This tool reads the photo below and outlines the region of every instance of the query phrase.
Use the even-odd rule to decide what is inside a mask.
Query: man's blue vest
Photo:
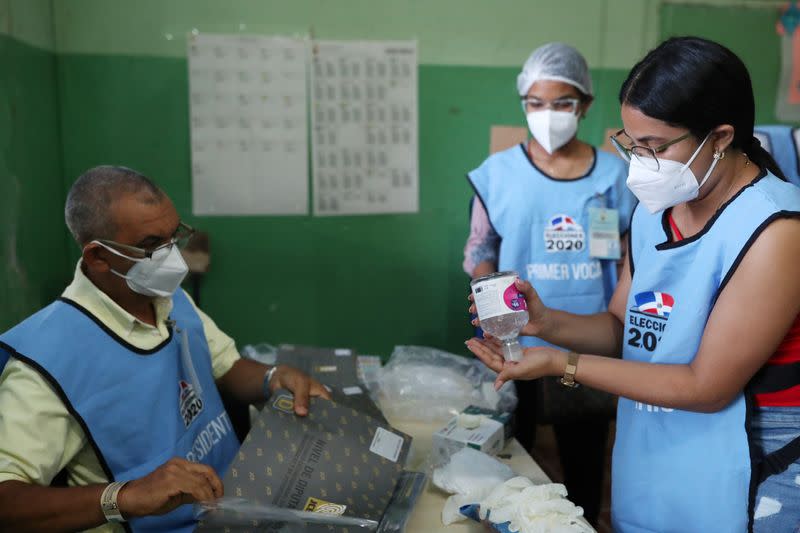
[[[127,481],[145,476],[174,456],[212,466],[221,477],[240,446],[215,386],[209,349],[200,317],[184,293],[180,289],[174,296],[169,339],[152,349],[143,350],[131,345],[116,335],[86,310],[71,300],[59,299],[0,336],[0,370],[10,357],[19,359],[37,370],[51,385],[85,433],[109,481]],[[127,525],[135,532],[193,531],[195,525],[191,506],[185,505],[165,515],[133,519]],[[182,357],[183,339],[188,339],[189,357]]]

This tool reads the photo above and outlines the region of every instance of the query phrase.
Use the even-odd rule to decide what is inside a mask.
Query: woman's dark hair
[[[751,79],[742,60],[727,48],[715,42],[696,37],[677,37],[667,40],[649,52],[631,71],[621,88],[619,98],[621,104],[632,106],[648,116],[676,126],[686,127],[697,139],[702,139],[714,128],[722,124],[731,124],[734,129],[733,147],[742,150],[753,162],[785,180],[785,176],[773,158],[754,136],[754,100]]]

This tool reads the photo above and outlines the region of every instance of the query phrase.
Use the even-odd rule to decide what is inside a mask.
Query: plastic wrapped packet
[[[371,388],[376,385],[378,379],[382,368],[382,362],[380,356],[374,355],[357,355],[357,370],[359,381],[369,388]]]
[[[462,506],[480,501],[490,494],[493,488],[514,477],[514,473],[511,468],[485,453],[466,447],[451,456],[447,464],[434,470],[432,480],[435,486],[453,495],[448,498],[442,510],[442,522],[446,525],[468,518],[459,512]]]
[[[497,375],[478,360],[453,354],[433,348],[416,346],[396,346],[389,361],[381,371],[379,379],[379,400],[382,410],[390,420],[444,423],[471,404],[499,411],[512,412],[517,402],[516,392],[513,383],[509,382],[498,391],[494,391],[493,384]]]
[[[268,525],[286,524],[290,526],[287,530],[294,531],[303,531],[306,525],[327,525],[358,528],[358,531],[375,531],[379,525],[377,521],[359,518],[343,516],[322,512],[311,512],[279,507],[267,504],[259,504],[242,498],[224,497],[212,502],[206,502],[195,504],[194,509],[194,517],[202,522],[202,528],[220,526],[228,527],[232,526],[261,527]]]
[[[249,359],[268,365],[275,365],[277,358],[277,348],[271,344],[265,343],[260,343],[253,345],[246,345],[241,348],[240,353],[242,357]]]
[[[434,471],[432,479],[434,485],[451,494],[473,494],[478,496],[478,502],[488,495],[492,488],[514,477],[514,472],[510,467],[485,453],[466,447],[451,456],[448,463]]]

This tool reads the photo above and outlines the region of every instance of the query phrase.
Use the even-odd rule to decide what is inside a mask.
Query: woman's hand
[[[467,348],[491,369],[498,373],[494,386],[497,390],[506,382],[512,380],[529,380],[549,375],[561,375],[566,365],[566,352],[552,347],[537,347],[524,349],[522,361],[516,362],[508,362],[503,359],[502,343],[494,338],[484,340],[473,338],[466,342]]]
[[[529,282],[518,279],[515,282],[516,288],[524,294],[528,310],[529,318],[529,322],[520,330],[520,335],[527,336],[540,336],[547,326],[547,321],[548,309],[542,302],[535,290]],[[477,314],[472,293],[469,298],[471,303],[469,310],[469,314]],[[480,320],[477,318],[471,321],[473,326],[480,327]]]

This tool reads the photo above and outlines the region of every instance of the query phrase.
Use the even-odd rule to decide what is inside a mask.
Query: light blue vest
[[[755,127],[754,135],[761,141],[762,145],[773,157],[788,180],[796,185],[800,186],[800,152],[798,148],[800,141],[800,130],[789,125],[760,125]]]
[[[125,342],[76,303],[63,299],[51,304],[0,336],[0,370],[11,356],[36,369],[52,386],[84,431],[96,454],[105,473],[111,481],[127,481],[145,476],[172,457],[179,457],[210,465],[222,476],[236,453],[239,445],[214,383],[210,354],[201,319],[183,292],[179,289],[173,298],[174,306],[171,316],[178,329],[186,329],[194,371],[183,366],[181,354],[182,335],[172,327],[169,339],[152,350],[141,350]],[[132,519],[128,525],[136,532],[193,531],[195,524],[191,506],[185,504],[167,515]]]
[[[612,466],[612,518],[614,530],[622,533],[659,532],[740,532],[748,529],[751,468],[746,400],[742,393],[730,405],[716,413],[701,413],[662,408],[619,398],[616,437]],[[674,243],[669,243],[661,213],[652,216],[642,206],[636,210],[630,230],[633,273],[624,328],[623,358],[628,360],[667,364],[689,364],[697,353],[709,315],[720,292],[755,239],[771,220],[800,214],[800,189],[768,174],[743,190],[699,234]]]
[[[522,278],[530,281],[545,304],[551,307],[577,313],[593,313],[605,310],[616,283],[615,261],[592,259],[589,254],[589,207],[619,208],[620,232],[626,231],[635,200],[626,187],[627,167],[620,158],[595,149],[595,164],[583,178],[572,180],[556,180],[543,173],[530,160],[523,144],[492,155],[478,168],[469,173],[468,178],[487,211],[491,224],[502,239],[499,252],[498,271],[515,270]],[[524,336],[521,343],[528,346],[548,345],[543,340]]]

